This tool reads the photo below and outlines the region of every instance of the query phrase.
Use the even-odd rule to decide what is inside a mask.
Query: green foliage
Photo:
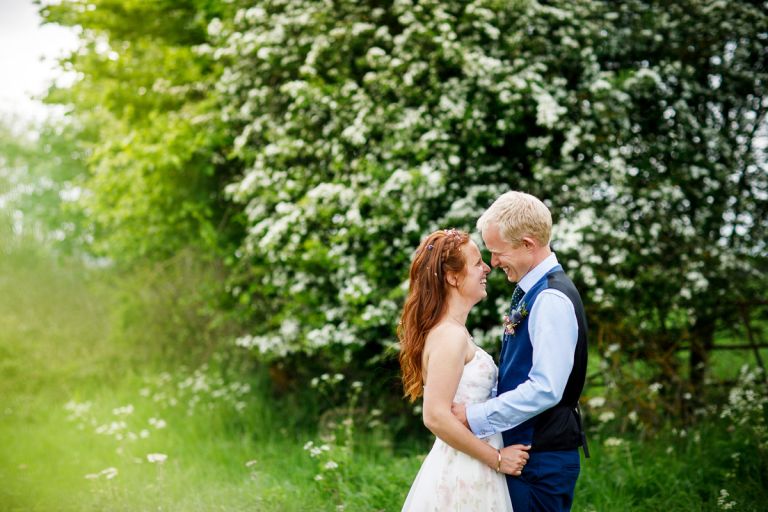
[[[1,238],[5,244],[14,244],[14,233],[29,235],[47,243],[54,244],[60,249],[71,252],[82,247],[90,235],[83,211],[76,205],[83,192],[84,154],[78,148],[76,131],[62,122],[53,121],[37,126],[22,122],[17,119],[5,118],[0,121],[0,214],[3,218]]]
[[[282,356],[294,352],[316,353],[333,346],[379,353],[391,343],[411,252],[426,231],[449,224],[469,229],[478,213],[511,180],[535,187],[525,166],[531,153],[522,141],[528,127],[536,131],[537,108],[547,124],[560,114],[547,90],[549,77],[543,65],[512,58],[525,47],[526,17],[510,16],[506,6],[431,2],[367,5],[351,2],[336,4],[273,2],[239,11],[231,23],[218,28],[221,60],[227,68],[220,82],[228,117],[242,125],[234,150],[248,165],[243,178],[228,188],[234,200],[244,205],[250,227],[240,251],[245,277],[252,287],[240,290],[252,295],[256,332],[239,340],[241,345],[255,347],[266,356]],[[488,319],[475,337],[483,339],[482,328],[497,324],[493,305],[480,313]],[[531,19],[537,19],[538,9],[517,5]]]
[[[118,261],[165,260],[188,246],[227,261],[230,301],[205,292],[245,324],[237,343],[269,363],[279,385],[298,387],[314,374],[344,370],[348,378],[375,381],[384,399],[399,395],[393,355],[394,330],[412,250],[424,234],[441,226],[471,229],[479,213],[499,194],[513,187],[543,196],[556,218],[554,247],[584,294],[600,354],[617,345],[615,356],[643,361],[642,379],[664,385],[664,401],[690,413],[685,393],[700,397],[716,332],[759,340],[766,324],[768,193],[765,138],[767,14],[757,2],[557,1],[544,3],[528,0],[316,2],[289,0],[156,2],[96,0],[87,3],[70,1],[42,8],[47,21],[81,27],[81,47],[62,63],[79,77],[71,87],[51,90],[47,100],[71,106],[68,143],[81,170],[62,182],[82,189],[80,205],[94,249]],[[477,308],[471,323],[477,342],[494,346],[509,290],[500,275],[490,282],[491,298]],[[689,351],[685,363],[676,355],[683,347]]]
[[[212,354],[229,344],[238,331],[238,324],[232,313],[226,311],[233,306],[223,289],[227,271],[219,260],[200,251],[186,249],[163,261],[136,263],[128,269],[105,271],[104,278],[113,283],[117,302],[112,318],[115,328],[113,342],[121,346],[133,346],[131,353],[139,366],[148,361],[166,360],[195,365],[209,360]]]
[[[631,1],[612,3],[612,15],[602,23],[607,35],[604,43],[593,46],[601,77],[592,90],[601,101],[590,100],[573,120],[580,144],[563,144],[563,160],[546,174],[548,180],[569,185],[563,195],[584,225],[574,240],[580,260],[575,273],[587,284],[588,298],[599,314],[598,331],[606,345],[617,342],[634,357],[653,361],[666,384],[676,386],[678,395],[702,384],[716,330],[740,328],[740,323],[765,315],[766,231],[768,209],[766,152],[758,134],[764,129],[766,109],[765,34],[768,24],[765,10],[751,2],[685,2],[666,5],[658,2]],[[683,382],[674,351],[689,346],[688,382]],[[587,132],[582,128],[587,120],[594,128]]]
[[[226,190],[245,212],[248,232],[238,251],[241,285],[234,288],[253,323],[252,333],[238,340],[268,358],[286,358],[290,353],[330,353],[342,365],[359,353],[382,354],[392,341],[411,251],[423,234],[437,227],[468,227],[495,196],[511,187],[527,189],[544,197],[557,219],[554,245],[584,291],[595,333],[605,346],[617,343],[630,355],[650,362],[652,376],[675,388],[673,395],[699,390],[716,329],[732,329],[740,322],[764,314],[768,188],[765,147],[757,141],[765,117],[765,13],[752,3],[568,2],[503,4],[492,2],[303,3],[276,1],[241,8],[232,18],[210,24],[211,56],[224,67],[218,86],[226,119],[239,131],[233,151],[245,164],[245,173]],[[499,311],[509,291],[497,281],[491,299],[477,309],[475,338],[490,345],[496,339]],[[686,344],[691,348],[686,372],[674,353]]]
[[[128,261],[145,256],[164,259],[181,248],[192,245],[216,252],[220,245],[226,245],[226,206],[221,193],[223,176],[227,173],[223,148],[227,143],[227,137],[210,102],[211,80],[218,74],[217,67],[198,50],[205,44],[205,28],[210,18],[226,10],[226,5],[208,1],[166,2],[120,2],[106,0],[87,3],[69,2],[47,6],[41,11],[47,21],[81,28],[81,47],[63,62],[63,68],[78,72],[78,80],[68,88],[51,90],[47,101],[72,107],[71,129],[79,131],[78,144],[88,156],[83,186],[88,191],[81,205],[95,229],[94,248],[103,254]]]
[[[275,397],[264,367],[222,351],[206,365],[185,366],[170,357],[148,362],[139,344],[166,345],[159,330],[150,337],[122,345],[108,342],[119,336],[110,320],[121,303],[115,280],[103,281],[105,269],[88,269],[75,260],[56,258],[30,243],[22,249],[6,250],[0,263],[0,394],[3,398],[0,453],[0,508],[4,510],[79,511],[118,510],[220,511],[337,511],[340,503],[347,512],[398,511],[428,449],[428,440],[394,449],[391,428],[396,419],[368,408],[374,387],[350,385],[346,378],[320,377],[311,392],[316,401],[342,402],[337,412],[314,416],[314,425],[304,423],[302,414],[316,406],[308,399],[297,402]],[[768,499],[765,399],[768,394],[763,373],[745,370],[723,408],[713,404],[700,426],[686,430],[668,427],[645,441],[607,427],[591,439],[592,458],[583,462],[574,505],[580,510],[680,511],[733,509],[757,512]],[[332,433],[336,436],[321,453],[346,456],[346,465],[326,469],[303,448],[307,442]],[[325,487],[314,479],[318,472],[340,471],[332,487]],[[148,461],[149,454],[166,454],[164,463]],[[146,308],[158,307],[151,295]]]
[[[0,470],[2,508],[50,510],[252,510],[336,510],[397,510],[427,448],[392,448],[403,417],[383,408],[386,426],[365,424],[373,406],[399,395],[390,362],[382,362],[395,322],[410,252],[423,233],[438,226],[471,227],[478,213],[503,189],[524,188],[546,197],[558,221],[556,247],[585,290],[606,379],[608,402],[591,410],[594,458],[584,464],[576,505],[585,510],[759,510],[766,499],[765,385],[747,373],[724,404],[692,410],[700,425],[684,430],[666,424],[670,403],[682,403],[713,338],[732,331],[741,314],[765,300],[766,183],[764,146],[758,144],[765,125],[765,12],[754,2],[475,2],[309,3],[272,1],[236,10],[230,2],[99,2],[46,6],[48,20],[82,28],[83,47],[64,64],[80,76],[72,88],[52,91],[49,100],[72,106],[69,124],[48,127],[36,142],[2,132],[2,203],[21,213],[29,233],[68,240],[93,240],[98,251],[120,261],[156,260],[102,283],[103,270],[84,270],[71,260],[52,259],[13,233],[9,208],[0,219],[0,396],[4,397]],[[286,396],[271,388],[266,377],[300,386],[329,367],[345,371],[344,383],[360,375],[363,395],[351,405],[343,391],[319,404],[314,390]],[[211,355],[236,332],[220,308],[243,316],[252,330],[239,343],[258,348],[271,365],[241,363],[230,355],[196,371],[178,367]],[[331,487],[316,484],[317,464],[301,446],[327,433],[334,421],[339,429],[333,447],[346,459]],[[498,301],[490,300],[476,313],[477,340],[492,343],[498,328]],[[131,404],[127,426],[142,442],[95,432]],[[222,299],[222,252],[237,263],[228,299]],[[69,400],[91,404],[88,422],[67,421]],[[166,426],[141,439],[141,430],[162,412]],[[688,371],[674,354],[681,344],[691,345]],[[142,363],[159,360],[174,368],[166,376]],[[83,478],[119,464],[118,477]],[[165,466],[149,464],[147,453],[168,453]],[[490,283],[500,299],[507,295],[503,280]],[[306,423],[327,408],[317,428]],[[754,322],[756,340],[766,323]],[[241,393],[246,378],[253,395]]]
[[[52,249],[45,247],[29,236],[0,241],[0,276],[0,395],[23,403],[34,398],[37,393],[45,393],[53,400],[58,402],[82,382],[89,381],[98,376],[105,385],[112,383],[110,376],[119,377],[128,365],[129,347],[115,344],[111,335],[113,311],[117,304],[115,294],[99,269],[88,268],[78,259],[52,254]]]

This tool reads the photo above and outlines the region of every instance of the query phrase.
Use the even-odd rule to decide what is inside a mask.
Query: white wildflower
[[[166,454],[158,453],[149,453],[151,454],[147,454],[147,460],[151,463],[156,463],[160,464],[164,463],[167,459],[167,455]]]
[[[165,420],[152,417],[148,420],[150,425],[151,425],[157,429],[162,429],[166,427],[167,425],[165,421]]]
[[[122,407],[114,408],[113,411],[112,411],[114,415],[129,415],[133,413],[134,412],[134,408],[132,404],[130,404]]]
[[[209,35],[213,36],[217,36],[221,33],[223,28],[223,24],[220,19],[214,18],[208,25],[207,30]]]
[[[598,418],[600,422],[604,423],[612,420],[615,419],[615,413],[611,411],[607,411],[602,413],[601,413]]]
[[[730,510],[736,506],[736,502],[728,500],[729,496],[729,492],[725,489],[721,489],[718,496],[717,503],[719,507],[723,510]]]
[[[588,400],[587,404],[592,408],[599,408],[604,406],[607,400],[603,397],[597,396],[599,397],[594,397]]]
[[[113,467],[109,467],[97,473],[87,474],[85,476],[86,479],[92,479],[90,480],[97,479],[103,477],[108,480],[110,480],[116,477],[118,473],[117,469]]]
[[[88,411],[89,413],[92,403],[90,402],[79,403],[74,401],[70,401],[65,404],[64,408],[72,414],[66,418],[71,421],[82,418]],[[5,412],[8,413],[8,408]]]

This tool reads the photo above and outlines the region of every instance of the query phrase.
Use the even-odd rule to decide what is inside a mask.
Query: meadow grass
[[[294,408],[312,401],[312,391],[290,400],[276,396],[259,364],[223,351],[196,365],[147,358],[147,347],[138,347],[140,326],[132,326],[133,335],[125,336],[114,312],[120,308],[115,282],[105,278],[105,270],[92,269],[30,247],[4,254],[0,262],[0,387],[2,401],[0,439],[0,509],[12,511],[126,511],[149,510],[180,511],[397,511],[431,443],[428,436],[394,445],[388,430],[364,427],[371,416],[350,412],[331,430],[307,424]],[[639,436],[637,432],[616,433],[609,422],[591,429],[591,458],[583,462],[574,511],[619,511],[762,510],[768,499],[768,474],[749,423],[729,422],[712,415],[684,431],[670,423],[661,433]],[[163,463],[149,460],[165,456]],[[314,458],[309,445],[318,449]]]
[[[419,463],[418,457],[391,457],[391,451],[381,452],[377,444],[361,439],[349,467],[319,484],[313,478],[323,471],[302,446],[316,434],[315,430],[298,428],[289,402],[275,402],[263,373],[243,371],[237,364],[216,357],[198,369],[136,358],[136,353],[145,354],[144,347],[131,347],[136,339],[114,331],[121,322],[113,316],[118,292],[100,269],[85,269],[78,263],[53,257],[30,245],[0,258],[0,390],[3,396],[0,453],[0,510],[276,510],[334,510],[344,501],[351,510],[395,509]],[[166,454],[164,463],[149,463],[148,454]],[[109,479],[109,468],[117,469],[116,475]],[[243,373],[252,377],[243,382]]]

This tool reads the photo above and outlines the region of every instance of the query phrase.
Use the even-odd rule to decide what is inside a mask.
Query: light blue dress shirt
[[[527,380],[515,388],[500,395],[490,399],[486,402],[467,406],[466,415],[471,429],[478,437],[486,437],[512,428],[556,405],[562,398],[573,364],[578,335],[578,326],[574,305],[560,290],[545,289],[538,296],[529,312],[528,328],[532,346],[532,366]],[[518,285],[526,292],[558,263],[554,252],[521,278]]]

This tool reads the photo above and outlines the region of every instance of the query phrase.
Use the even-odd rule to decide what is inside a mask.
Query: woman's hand
[[[502,448],[500,451],[501,455],[501,465],[500,472],[514,476],[520,476],[529,458],[529,452],[530,446],[517,444]]]

